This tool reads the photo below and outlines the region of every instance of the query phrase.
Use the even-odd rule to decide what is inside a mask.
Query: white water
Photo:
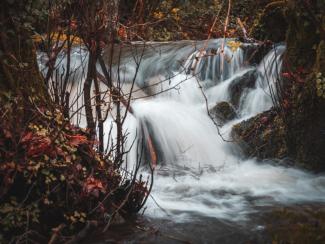
[[[259,206],[268,206],[276,204],[289,204],[305,202],[325,202],[325,177],[315,175],[299,170],[258,162],[254,159],[242,160],[236,152],[236,146],[222,139],[215,125],[208,115],[206,104],[210,108],[220,101],[230,101],[229,86],[239,77],[250,71],[256,69],[259,74],[253,89],[244,89],[237,112],[239,117],[220,128],[220,133],[224,139],[229,139],[232,125],[270,108],[272,104],[269,94],[269,85],[273,87],[281,67],[281,56],[284,50],[284,46],[278,46],[265,57],[257,67],[250,66],[245,63],[244,51],[240,48],[233,52],[226,47],[224,61],[219,54],[200,58],[199,50],[205,43],[178,42],[163,44],[155,44],[146,48],[136,81],[139,87],[153,85],[136,95],[135,98],[158,93],[160,94],[143,99],[136,99],[132,104],[134,115],[128,115],[124,128],[129,134],[127,149],[141,130],[141,126],[148,126],[148,131],[153,139],[158,155],[159,164],[156,168],[152,193],[153,198],[148,198],[146,215],[155,218],[173,217],[174,221],[187,221],[198,216],[206,216],[231,220],[243,220]],[[128,53],[122,60],[121,76],[125,81],[124,90],[128,91],[135,69],[134,59]],[[222,40],[212,40],[202,54],[209,54],[211,49],[221,51]],[[112,117],[105,122],[105,141],[109,141],[108,134],[112,125]],[[127,161],[131,163],[136,161],[136,145],[127,156]],[[113,124],[112,137],[117,137]],[[158,92],[169,88],[173,89],[163,93]],[[80,58],[74,57],[75,61],[80,63]],[[156,86],[157,81],[167,79]],[[201,91],[206,95],[207,104]],[[142,171],[146,175],[146,166]]]
[[[153,199],[149,198],[145,215],[156,218],[172,216],[174,221],[189,221],[196,216],[206,216],[231,220],[243,220],[252,212],[256,211],[256,206],[268,206],[276,204],[289,204],[305,202],[325,202],[325,177],[313,175],[304,171],[258,162],[254,159],[244,160],[237,156],[235,146],[231,143],[223,141],[207,113],[206,105],[202,92],[198,87],[202,85],[210,107],[217,102],[230,100],[228,88],[232,81],[255,68],[259,73],[254,89],[248,89],[242,94],[241,103],[238,110],[239,118],[224,125],[221,129],[221,133],[225,139],[229,139],[229,135],[232,125],[270,108],[272,104],[268,82],[272,88],[281,67],[281,56],[284,51],[284,46],[278,46],[266,56],[258,67],[247,66],[244,62],[243,52],[240,48],[234,53],[226,47],[225,53],[232,59],[228,62],[224,62],[224,69],[219,68],[221,64],[220,55],[199,59],[198,64],[193,64],[193,57],[198,55],[197,50],[190,55],[189,48],[183,47],[180,51],[165,52],[163,58],[164,65],[170,54],[170,62],[175,62],[175,55],[182,59],[188,54],[189,58],[184,68],[192,67],[192,73],[198,73],[199,80],[187,72],[182,72],[150,92],[154,92],[177,85],[176,88],[148,99],[135,101],[132,106],[135,113],[135,123],[139,124],[143,121],[150,125],[150,133],[155,142],[155,146],[159,148],[159,156],[160,164],[155,171],[155,181],[152,193]],[[156,63],[148,62],[140,68],[140,78],[145,73],[152,73],[152,65],[156,71],[160,63],[155,54],[151,54],[156,58]],[[209,48],[220,49],[221,41],[217,40],[209,43]],[[134,155],[130,154],[130,161],[135,160]],[[174,75],[178,70],[169,70]],[[150,83],[150,77],[145,77],[146,81]]]

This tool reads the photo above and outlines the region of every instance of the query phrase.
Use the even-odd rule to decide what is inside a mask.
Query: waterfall
[[[123,89],[127,94],[136,71],[139,53],[142,57],[136,79],[136,86],[143,89],[135,94],[132,103],[133,115],[129,114],[123,126],[128,135],[126,148],[130,147],[136,139],[140,144],[149,134],[157,154],[158,164],[154,175],[155,179],[152,195],[155,200],[148,198],[146,216],[156,218],[172,217],[176,221],[183,222],[199,216],[206,216],[231,220],[243,220],[258,207],[279,204],[325,201],[325,177],[321,175],[314,175],[298,169],[288,168],[270,163],[263,163],[253,159],[242,160],[236,153],[236,145],[230,142],[230,132],[233,125],[273,106],[270,93],[275,90],[282,63],[282,55],[286,48],[282,45],[277,45],[262,59],[258,65],[250,64],[245,55],[245,44],[234,50],[226,44],[232,40],[227,40],[223,51],[223,39],[198,42],[186,41],[166,43],[149,43],[145,45],[139,44],[136,52],[131,48],[123,52],[120,67],[113,72],[113,77],[122,77]],[[235,105],[237,117],[218,128],[208,115],[208,111],[214,107],[216,103],[223,101],[233,103],[232,86],[240,84],[240,93],[236,95],[239,104]],[[109,140],[108,135],[111,130],[112,139],[116,138],[116,129],[111,116],[105,123],[105,143]],[[137,159],[138,147],[134,145],[126,157],[130,169]],[[86,54],[75,51],[71,59],[80,64]],[[82,88],[82,82],[78,85],[71,85],[72,97]],[[241,83],[243,77],[254,77],[253,84]],[[147,167],[143,166],[142,174],[147,174]],[[149,157],[144,157],[144,164],[148,163]],[[84,78],[84,74],[79,74],[81,82]],[[80,115],[83,122],[85,117]],[[74,122],[79,119],[74,117]]]
[[[257,68],[258,72],[258,77],[256,81],[255,88],[248,91],[243,100],[241,107],[242,107],[241,112],[242,115],[253,115],[271,108],[273,104],[271,96],[274,92],[276,95],[276,82],[280,82],[279,79],[279,74],[281,70],[282,64],[282,56],[285,50],[285,46],[279,45],[281,46],[277,46],[265,56]]]
[[[266,206],[278,203],[290,203],[314,201],[325,201],[324,176],[318,176],[296,169],[258,162],[254,159],[242,160],[236,153],[236,149],[233,143],[224,141],[230,139],[229,135],[232,125],[268,109],[273,106],[270,93],[275,87],[282,66],[282,55],[286,48],[282,45],[275,46],[261,61],[259,65],[250,65],[244,58],[244,49],[232,50],[226,46],[223,57],[220,52],[222,40],[211,40],[205,50],[200,51],[200,47],[204,47],[206,43],[199,43],[194,49],[192,44],[188,44],[179,49],[171,48],[178,46],[171,43],[169,48],[164,47],[163,62],[164,72],[158,73],[160,63],[157,54],[153,53],[149,62],[144,62],[139,71],[141,79],[150,84],[151,79],[160,75],[160,80],[167,80],[150,91],[153,96],[144,100],[138,100],[132,104],[134,115],[133,128],[147,127],[157,152],[159,164],[156,170],[154,187],[152,193],[155,201],[149,200],[146,212],[147,216],[154,217],[167,217],[166,212],[173,217],[175,221],[186,221],[198,216],[205,216],[235,220],[242,220],[258,206]],[[257,76],[253,87],[244,87],[240,97],[240,101],[237,111],[238,117],[219,128],[219,134],[215,125],[209,116],[207,111],[218,102],[223,101],[231,102],[230,87],[248,72],[256,72]],[[183,65],[171,65],[179,60]],[[158,93],[163,90],[169,90],[163,93]],[[134,152],[132,157],[129,161],[134,160]],[[227,60],[221,62],[222,57]],[[170,65],[167,70],[166,63]],[[148,77],[144,74],[153,75]]]

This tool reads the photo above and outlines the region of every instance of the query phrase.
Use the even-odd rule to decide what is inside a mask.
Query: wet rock
[[[256,79],[257,79],[257,70],[254,69],[249,71],[242,76],[235,79],[230,85],[228,89],[229,89],[230,99],[231,104],[237,108],[238,108],[241,96],[244,90],[248,88],[254,88]]]
[[[237,117],[236,112],[233,106],[227,102],[225,101],[218,103],[210,110],[210,112],[214,119],[215,119],[220,123],[223,125],[224,124],[227,122]]]
[[[233,139],[241,148],[245,156],[252,157],[256,157],[260,159],[275,158],[279,159],[287,157],[287,149],[285,139],[285,128],[284,123],[282,119],[274,110],[270,110],[262,113],[252,118],[242,122],[233,126],[232,130],[231,135]]]
[[[243,43],[241,47],[244,52],[244,59],[247,64],[254,66],[254,65],[258,65],[269,51],[272,49],[274,43],[266,41],[261,44],[255,44],[247,43]]]

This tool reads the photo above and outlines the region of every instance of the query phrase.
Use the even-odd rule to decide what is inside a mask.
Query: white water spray
[[[248,213],[255,211],[255,206],[266,206],[278,203],[290,203],[314,201],[325,202],[324,176],[317,176],[295,169],[272,165],[259,162],[253,159],[243,161],[232,152],[234,145],[223,140],[208,115],[205,100],[202,94],[202,88],[208,100],[209,107],[220,101],[230,101],[229,87],[234,80],[255,69],[258,75],[254,88],[244,89],[237,112],[239,116],[235,121],[230,121],[221,128],[221,134],[228,140],[230,131],[232,125],[268,109],[272,107],[272,102],[269,89],[274,87],[281,68],[282,56],[285,49],[283,45],[278,46],[269,52],[257,67],[246,65],[243,57],[244,52],[241,48],[233,52],[226,47],[225,54],[229,60],[220,68],[221,55],[203,57],[197,61],[198,51],[193,51],[192,56],[188,53],[191,45],[176,52],[165,53],[163,57],[165,63],[169,54],[171,62],[175,61],[175,55],[183,59],[186,54],[189,58],[179,70],[168,70],[173,74],[181,70],[179,74],[157,87],[152,93],[172,87],[170,91],[158,95],[144,101],[140,100],[132,105],[138,125],[143,120],[150,128],[150,133],[158,148],[160,164],[156,170],[154,187],[152,194],[159,206],[149,198],[147,215],[153,217],[169,217],[168,214],[173,216],[175,221],[183,221],[190,220],[195,216],[207,216],[232,220],[245,219]],[[143,65],[140,70],[140,74],[150,72],[151,66],[159,66],[159,60],[156,64]],[[216,40],[209,43],[209,48],[220,49],[220,40]],[[150,76],[144,79],[150,82]]]
[[[270,97],[270,88],[274,88],[281,66],[284,46],[278,46],[269,52],[257,67],[248,65],[244,59],[244,50],[240,48],[234,51],[225,46],[224,57],[220,53],[222,40],[210,40],[205,51],[200,54],[199,49],[206,45],[202,42],[196,43],[187,41],[171,43],[150,44],[144,51],[136,81],[138,87],[150,87],[134,94],[134,98],[145,96],[152,96],[132,103],[133,115],[129,114],[123,128],[130,134],[126,146],[128,148],[141,131],[141,126],[145,126],[153,139],[158,155],[159,164],[155,173],[155,181],[152,194],[155,201],[149,198],[145,215],[152,217],[172,217],[176,221],[186,221],[198,216],[205,216],[232,220],[245,219],[248,213],[255,211],[257,206],[303,202],[325,202],[325,177],[313,175],[304,171],[258,162],[253,159],[243,160],[234,153],[235,145],[222,139],[228,139],[232,125],[257,114],[272,107],[272,101]],[[231,94],[228,89],[237,79],[254,70],[258,73],[254,88],[244,88],[237,111],[238,117],[219,128],[219,132],[207,112],[207,104],[209,109],[217,103],[223,101],[231,102]],[[130,50],[122,57],[121,77],[123,77],[123,86],[127,93],[135,72],[135,60]],[[137,153],[135,145],[126,158],[129,163],[135,162]],[[110,117],[105,123],[105,141],[108,141],[108,134],[113,123]],[[80,64],[84,55],[76,52],[72,58],[74,62]],[[113,127],[112,138],[116,137],[116,131]],[[207,99],[203,96],[202,90]],[[222,57],[225,61],[221,62]]]

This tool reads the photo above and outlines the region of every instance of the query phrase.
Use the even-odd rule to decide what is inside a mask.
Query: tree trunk
[[[37,64],[36,51],[31,36],[31,30],[27,21],[27,19],[32,19],[31,15],[27,10],[28,6],[25,1],[2,1],[0,11],[0,88],[2,93],[9,93],[21,96],[28,101],[30,98],[36,102],[45,101],[49,101],[48,97],[47,90]]]
[[[324,62],[325,47],[324,43],[325,37],[324,33],[325,27],[325,4],[323,0],[314,0],[310,1],[300,0],[289,0],[286,13],[288,24],[287,39],[286,37],[287,50],[285,58],[285,68],[294,73],[301,81],[294,80],[290,85],[290,89],[287,94],[291,94],[291,109],[288,115],[288,140],[287,144],[289,148],[291,155],[306,166],[316,170],[325,170],[324,162],[325,160],[325,108],[325,98],[317,94],[316,84],[317,76],[320,72],[323,78],[325,75],[325,60]]]

